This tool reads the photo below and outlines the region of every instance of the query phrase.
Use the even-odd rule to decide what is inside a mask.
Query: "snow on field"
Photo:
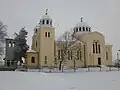
[[[0,75],[0,90],[120,90],[120,72],[116,71],[106,72],[86,72],[68,73],[51,73],[33,72],[2,72],[1,70]]]

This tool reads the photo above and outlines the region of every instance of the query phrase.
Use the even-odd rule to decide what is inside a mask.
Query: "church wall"
[[[112,65],[112,45],[105,45],[105,65]]]
[[[88,34],[83,37],[83,41],[86,42],[86,63],[88,66],[91,65],[89,66],[94,65],[98,65],[98,59],[100,56],[101,60],[101,64],[104,64],[105,56],[105,43],[104,36],[96,32],[91,32],[93,33]],[[95,41],[99,41],[100,45],[101,52],[99,53],[93,53],[93,42]]]
[[[27,52],[27,67],[30,68],[37,68],[38,66],[38,53],[36,52],[37,53],[33,52]],[[31,60],[33,56],[35,59],[33,62]]]
[[[53,67],[54,63],[54,37],[55,39],[54,34],[54,28],[50,28],[44,27],[40,29],[40,42],[41,40],[40,45],[40,49],[39,47],[40,51],[39,56],[41,66],[51,66],[52,65]],[[45,37],[45,32],[50,32],[50,37]],[[44,63],[47,62],[46,64]]]

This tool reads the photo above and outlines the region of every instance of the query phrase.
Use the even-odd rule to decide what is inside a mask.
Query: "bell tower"
[[[45,15],[41,18],[39,23],[34,30],[33,40],[32,47],[34,51],[35,49],[38,53],[38,59],[39,57],[38,63],[39,67],[45,67],[43,66],[47,67],[55,65],[54,64],[54,47],[55,33],[55,29],[52,24],[52,20],[50,16],[48,14],[48,9],[46,9]]]

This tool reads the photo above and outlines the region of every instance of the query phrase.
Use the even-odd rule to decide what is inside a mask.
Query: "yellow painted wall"
[[[105,39],[103,35],[101,33],[97,32],[89,32],[91,33],[82,36],[82,34],[79,38],[80,41],[84,42],[81,46],[82,54],[81,56],[82,60],[75,60],[76,66],[77,67],[83,67],[84,65],[89,66],[94,66],[98,65],[98,57],[102,58],[101,59],[101,64],[104,65],[111,65],[112,63],[112,46],[110,45],[105,45]],[[48,66],[55,66],[54,63],[55,58],[54,56],[55,54],[56,58],[58,58],[58,49],[60,49],[56,43],[55,42],[55,32],[54,28],[45,27],[41,27],[34,40],[33,41],[34,45],[33,43],[33,49],[37,51],[38,53],[39,51],[38,56],[38,60],[36,64],[33,65],[38,65],[39,67]],[[101,53],[93,53],[93,43],[94,39],[95,41],[99,41],[101,48]],[[74,59],[72,60],[67,60],[66,58],[66,62],[63,64],[67,67],[72,67],[73,69],[74,63]],[[45,37],[45,32],[50,32],[50,37]],[[108,52],[109,60],[106,60],[106,52]],[[47,64],[43,63],[45,62],[45,56],[47,56]],[[57,65],[58,67],[59,65],[59,61],[61,61],[57,59]],[[85,46],[85,56],[87,57],[84,57],[84,44]],[[73,46],[73,52],[77,50],[74,47]],[[36,43],[37,41],[37,45],[36,47]],[[77,46],[77,45],[78,44],[74,45]]]
[[[107,61],[106,57],[107,59],[106,54],[105,52],[105,63],[104,61],[105,65],[112,65],[112,45],[105,45],[105,49],[108,54],[108,59]]]
[[[38,68],[38,53],[36,52],[28,52],[26,53],[27,59],[27,63],[26,61],[27,67],[32,68]],[[32,63],[31,60],[32,57],[35,57],[35,63]]]
[[[37,44],[36,51],[39,52],[38,58],[39,60],[39,67],[45,66],[49,66],[52,65],[53,67],[54,63],[53,65],[54,59],[54,41],[55,37],[54,28],[45,27],[41,27],[39,31],[36,36],[36,41],[34,42],[35,44],[37,40]],[[45,32],[50,32],[50,37],[45,37]],[[47,56],[47,64],[44,64],[45,60],[45,56]]]

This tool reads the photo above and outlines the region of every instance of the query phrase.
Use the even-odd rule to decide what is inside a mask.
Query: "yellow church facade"
[[[62,65],[66,66],[64,67],[72,68],[74,67],[74,63],[76,68],[83,67],[91,66],[104,65],[112,65],[112,45],[106,45],[105,42],[105,37],[101,33],[96,31],[92,32],[91,28],[89,25],[82,21],[82,19],[81,18],[81,22],[77,23],[73,29],[73,35],[75,39],[76,37],[76,42],[68,48],[71,48],[72,54],[65,56],[67,57],[65,61]],[[48,14],[46,13],[41,19],[39,24],[34,28],[34,34],[32,38],[32,46],[31,50],[28,50],[26,54],[26,63],[25,65],[29,68],[34,68],[53,67],[58,67],[61,60],[60,55],[60,51],[61,49],[55,40],[55,29],[52,24],[52,20]],[[78,54],[78,55],[75,59],[74,56],[76,55],[76,51]],[[80,47],[79,49],[75,47]]]

